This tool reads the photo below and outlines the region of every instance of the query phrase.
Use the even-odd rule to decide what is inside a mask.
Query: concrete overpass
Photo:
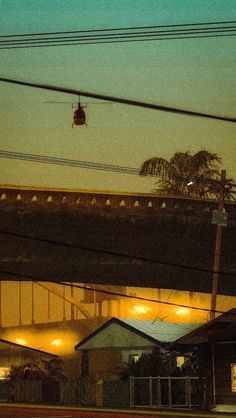
[[[74,282],[108,284],[127,286],[151,287],[204,292],[211,292],[212,274],[197,269],[212,269],[214,252],[215,226],[211,224],[212,210],[217,208],[217,201],[158,196],[151,194],[135,194],[74,190],[66,190],[1,185],[0,190],[0,260],[1,280],[37,280],[70,281]],[[223,231],[221,269],[227,272],[236,273],[236,204],[227,202],[226,207],[229,219],[228,226]],[[236,277],[221,274],[219,294],[236,295]],[[8,231],[17,235],[8,236]],[[38,239],[29,239],[21,235]]]

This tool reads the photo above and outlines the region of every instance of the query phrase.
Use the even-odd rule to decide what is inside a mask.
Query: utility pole
[[[19,281],[19,326],[23,325],[22,324],[22,283],[23,282]]]
[[[2,326],[2,283],[0,280],[0,329]]]
[[[222,222],[221,217],[222,212],[223,214],[224,208],[224,202],[225,196],[224,183],[226,179],[226,171],[222,169],[221,174],[221,184],[222,188],[220,192],[219,198],[217,219],[215,222],[213,219],[213,223],[216,223],[216,231],[215,248],[213,268],[212,289],[211,299],[211,303],[210,320],[215,319],[215,315],[217,295],[218,292],[219,280],[220,256],[221,254],[222,228],[222,224],[223,225],[227,226]]]

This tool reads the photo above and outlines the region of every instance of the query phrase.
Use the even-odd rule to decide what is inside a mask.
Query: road
[[[57,418],[71,418],[75,417],[80,418],[152,418],[210,418],[235,418],[236,414],[224,413],[210,413],[198,411],[163,411],[139,411],[101,410],[89,409],[85,410],[76,408],[69,408],[43,407],[37,406],[37,407],[18,405],[0,405],[0,418],[42,418],[46,417]]]
[[[66,409],[58,408],[60,409],[38,407],[36,408],[32,407],[10,406],[0,406],[0,417],[13,418],[36,418],[45,417],[58,418],[62,417],[67,418],[71,418],[75,417],[82,418],[127,418],[138,416],[138,418],[147,418],[147,416],[150,418],[159,418],[161,415],[147,415],[127,413],[123,413],[119,411],[116,412],[112,411],[113,412],[96,411],[90,410],[90,411],[70,409],[70,408]]]

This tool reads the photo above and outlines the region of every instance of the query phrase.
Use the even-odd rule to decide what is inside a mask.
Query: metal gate
[[[201,405],[203,389],[200,385],[198,377],[191,377],[187,376],[181,377],[138,377],[130,376],[130,406],[133,407],[180,408],[186,408],[190,409]]]

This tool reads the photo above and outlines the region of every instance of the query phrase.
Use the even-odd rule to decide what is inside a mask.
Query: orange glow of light
[[[149,308],[147,306],[143,305],[137,305],[133,307],[133,311],[135,311],[135,313],[140,314],[146,314],[149,310]]]
[[[27,345],[27,341],[25,339],[21,338],[16,338],[15,341],[17,344],[23,345]]]
[[[176,309],[175,313],[178,315],[189,315],[190,313],[190,309],[188,308],[183,307],[181,308]]]
[[[64,343],[62,339],[56,339],[52,341],[51,344],[52,346],[59,347],[63,345],[64,345]]]

